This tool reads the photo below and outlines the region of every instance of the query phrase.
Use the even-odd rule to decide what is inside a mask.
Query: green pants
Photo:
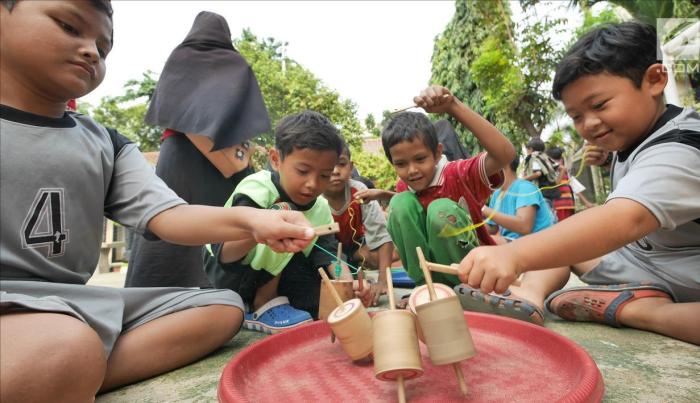
[[[434,200],[425,211],[414,193],[410,192],[402,192],[392,198],[389,207],[389,214],[387,227],[403,264],[410,278],[417,284],[421,284],[425,282],[423,273],[420,267],[415,247],[421,247],[426,259],[431,262],[445,264],[459,263],[469,251],[480,244],[475,231],[469,231],[453,237],[441,237],[437,235],[448,224],[457,228],[462,228],[472,225],[472,220],[468,212],[454,201],[445,198]],[[433,272],[432,277],[433,281],[453,286],[461,283],[456,276]]]

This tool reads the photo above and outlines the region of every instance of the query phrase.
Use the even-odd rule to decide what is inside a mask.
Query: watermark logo
[[[700,19],[696,18],[657,18],[657,35],[661,48],[657,56],[659,60],[666,62],[670,59],[677,61],[700,61]]]

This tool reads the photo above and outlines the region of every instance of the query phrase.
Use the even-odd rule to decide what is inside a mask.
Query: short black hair
[[[530,139],[526,144],[526,148],[530,148],[534,150],[534,151],[543,152],[545,149],[545,143],[539,138],[534,138]]]
[[[641,82],[648,67],[658,62],[658,41],[655,28],[651,25],[637,21],[632,21],[614,24],[609,24],[593,29],[578,40],[568,51],[557,66],[552,88],[553,97],[561,101],[561,94],[565,87],[581,77],[606,72],[617,76],[629,78],[637,88],[641,87]]]
[[[332,124],[328,118],[320,113],[313,111],[307,110],[302,112],[286,116],[279,122],[275,130],[275,147],[280,153],[281,160],[291,153],[296,149],[310,149],[322,151],[327,150],[334,151],[340,157],[345,143],[340,134],[338,129]]]
[[[516,156],[511,162],[509,165],[511,170],[516,173],[520,163],[520,157],[516,155]]]
[[[352,159],[350,148],[346,141],[345,143],[344,141],[343,146],[341,152],[339,155],[346,155],[350,161]]]
[[[111,4],[111,0],[89,0],[90,4],[99,11],[105,13],[109,17],[110,21],[112,20],[113,10]],[[11,12],[14,7],[21,0],[0,0],[0,2],[7,10]],[[110,40],[110,44],[113,45],[114,41],[114,33],[112,28]]]
[[[414,112],[403,112],[398,114],[391,119],[383,130],[381,135],[383,148],[388,160],[393,163],[390,151],[390,148],[399,143],[412,140],[419,137],[426,147],[431,150],[433,154],[437,154],[438,143],[437,134],[434,126],[425,114]]]
[[[554,147],[546,150],[546,154],[551,158],[555,160],[558,160],[562,158],[563,152],[562,148],[558,147]]]
[[[90,0],[91,5],[100,11],[105,13],[112,20],[113,11],[111,5],[111,0]],[[2,4],[8,11],[12,11],[13,7],[21,0],[0,0]]]

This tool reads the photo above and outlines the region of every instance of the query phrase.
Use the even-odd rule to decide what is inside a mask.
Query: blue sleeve
[[[532,206],[539,206],[540,193],[537,187],[531,182],[527,181],[524,181],[519,183],[514,193],[517,193],[516,201],[515,206],[516,210],[523,207]]]

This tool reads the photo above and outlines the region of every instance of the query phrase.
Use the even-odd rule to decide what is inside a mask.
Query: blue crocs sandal
[[[243,328],[259,331],[270,334],[273,334],[288,330],[309,322],[314,321],[309,313],[305,311],[296,309],[290,305],[287,297],[281,296],[269,301],[254,312],[244,314]]]
[[[458,296],[461,304],[464,310],[499,315],[521,320],[542,326],[544,323],[544,314],[542,310],[530,302],[520,298],[512,297],[510,291],[507,291],[503,294],[485,294],[478,289],[473,288],[465,284],[460,284],[454,287],[454,289]]]

